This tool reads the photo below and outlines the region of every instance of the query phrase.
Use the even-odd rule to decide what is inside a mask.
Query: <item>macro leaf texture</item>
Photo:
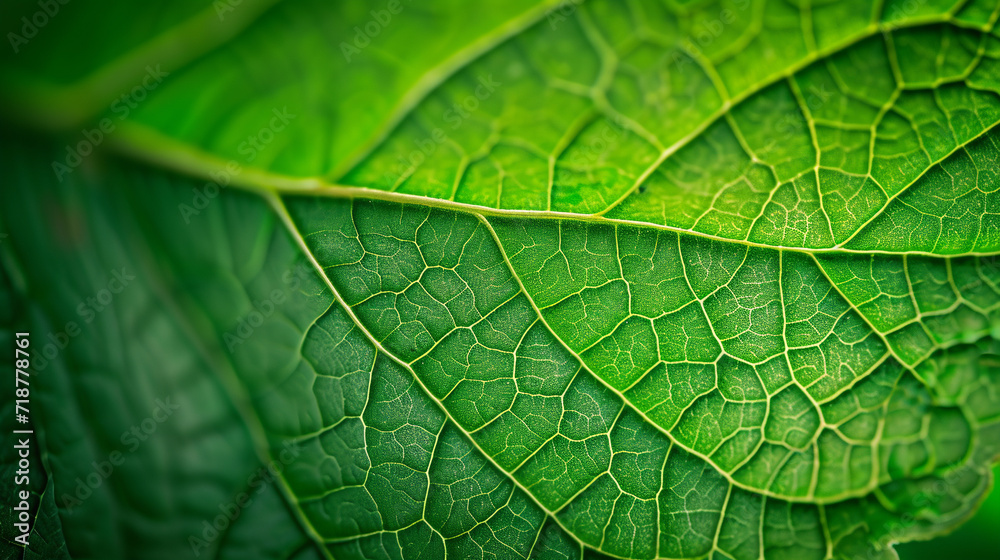
[[[1000,448],[1000,6],[996,0],[595,0],[151,2],[132,7],[97,0],[62,4],[34,34],[1,55],[0,334],[31,331],[35,352],[32,374],[34,532],[31,546],[18,548],[4,526],[4,558],[412,559],[896,559],[894,544],[943,536],[971,517],[989,493]],[[16,33],[41,4],[18,0],[0,6],[0,19]],[[12,405],[4,404],[4,427],[14,429]]]

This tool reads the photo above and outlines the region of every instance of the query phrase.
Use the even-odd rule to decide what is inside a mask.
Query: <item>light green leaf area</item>
[[[777,2],[407,3],[363,49],[343,54],[382,5],[289,1],[272,6],[232,40],[180,68],[108,138],[123,158],[97,157],[57,181],[50,164],[65,156],[62,143],[5,137],[0,221],[14,236],[0,247],[12,294],[31,303],[22,315],[40,336],[82,316],[75,305],[105,286],[112,271],[133,266],[136,281],[38,376],[41,439],[68,550],[73,558],[305,558],[363,559],[663,558],[760,559],[894,558],[892,543],[945,534],[970,516],[992,486],[991,467],[1000,453],[1000,136],[1000,39],[996,1]],[[183,406],[81,505],[61,500],[120,444],[118,435],[150,415],[154,400],[170,394]],[[194,550],[190,541],[241,491],[255,498],[222,537]],[[216,198],[188,175],[215,177],[231,161],[244,168]],[[276,110],[295,116],[251,154],[246,141],[271,123]],[[281,472],[257,492],[255,472],[277,462]]]
[[[990,193],[998,157],[991,130],[1000,118],[1000,41],[995,30],[996,3],[836,2],[798,8],[791,3],[746,1],[703,5],[675,15],[660,2],[602,2],[554,7],[543,20],[508,38],[508,25],[478,41],[492,44],[444,61],[427,75],[425,59],[404,57],[398,42],[414,52],[406,25],[388,25],[369,48],[350,58],[295,56],[285,48],[259,53],[262,41],[328,52],[343,48],[345,34],[306,33],[286,21],[305,8],[300,1],[281,5],[282,17],[267,18],[224,49],[194,65],[136,114],[137,134],[148,141],[161,135],[220,157],[245,161],[247,133],[264,126],[271,107],[286,107],[292,114],[324,116],[299,125],[250,162],[252,166],[310,186],[315,180],[502,209],[591,213],[772,246],[920,251],[938,254],[994,251],[1000,242],[995,199]],[[232,58],[252,49],[260,65],[233,65]],[[296,70],[263,76],[255,69],[284,67],[293,59]],[[194,110],[179,111],[190,107],[195,88],[202,94]],[[216,84],[206,95],[204,83]]]

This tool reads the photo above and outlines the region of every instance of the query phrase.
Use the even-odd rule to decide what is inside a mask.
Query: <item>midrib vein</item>
[[[231,179],[233,186],[262,194],[323,196],[350,199],[368,199],[418,205],[486,216],[503,216],[555,220],[571,220],[587,223],[632,226],[672,232],[736,245],[809,254],[874,254],[940,257],[992,256],[994,251],[972,251],[944,254],[927,251],[898,251],[843,248],[844,242],[831,247],[786,246],[729,238],[677,226],[619,218],[608,218],[604,215],[625,200],[670,156],[688,144],[735,106],[772,84],[788,78],[816,61],[833,55],[876,34],[898,29],[945,23],[961,28],[985,32],[993,25],[977,26],[956,20],[951,13],[917,18],[887,26],[880,22],[871,24],[861,32],[827,49],[813,53],[785,70],[723,102],[719,109],[682,139],[667,148],[627,191],[605,209],[591,214],[546,210],[501,209],[448,200],[342,184],[324,177],[297,177],[249,167]],[[193,145],[131,121],[125,121],[107,143],[110,148],[133,158],[167,169],[210,180],[213,172],[222,171],[232,162]],[[510,20],[427,73],[404,95],[401,102],[371,140],[332,177],[347,172],[380,144],[395,127],[423,98],[446,78],[543,16],[550,5],[558,4],[558,0],[547,0],[536,8]],[[887,209],[890,203],[909,190],[919,178],[900,189],[872,216],[858,227],[847,239],[852,240]],[[973,141],[996,129],[1000,123],[995,123],[968,141],[960,144],[939,160],[929,163],[927,169],[932,168]],[[204,18],[200,14],[143,46],[161,43],[167,38]],[[82,86],[59,92],[59,98],[79,103]],[[116,74],[124,59],[136,58],[130,54],[91,77]],[[262,5],[269,6],[279,0],[260,0]],[[244,26],[255,18],[247,17]]]
[[[899,256],[906,255],[941,258],[983,256],[991,256],[997,253],[990,251],[969,251],[960,253],[946,254],[915,250],[903,251],[852,249],[841,246],[818,248],[798,246],[786,246],[729,238],[681,227],[642,221],[608,217],[598,214],[584,214],[564,211],[504,209],[424,196],[332,183],[320,177],[293,177],[255,168],[245,168],[241,173],[230,177],[230,186],[267,196],[308,196],[347,199],[375,200],[443,209],[475,216],[526,218],[544,220],[570,220],[584,223],[627,226],[665,231],[734,245],[807,254],[850,254]],[[211,181],[213,173],[225,170],[235,160],[227,160],[189,144],[176,140],[146,126],[125,122],[107,143],[113,150],[134,159],[168,170]],[[977,137],[981,137],[1000,126],[998,122]],[[962,149],[964,144],[954,150]]]
[[[666,149],[626,192],[604,210],[590,214],[561,211],[509,209],[495,208],[457,201],[342,184],[328,177],[339,177],[351,170],[380,144],[426,95],[451,75],[544,15],[544,8],[556,1],[548,0],[538,8],[509,21],[424,75],[403,97],[401,102],[368,143],[327,177],[296,177],[250,167],[231,179],[233,186],[265,194],[322,196],[347,199],[368,199],[445,209],[474,215],[574,221],[589,223],[641,227],[671,232],[731,244],[809,254],[874,254],[940,257],[987,256],[996,254],[990,251],[969,251],[961,253],[942,254],[931,251],[902,251],[851,249],[842,246],[857,236],[886,210],[891,203],[917,183],[919,177],[888,198],[881,208],[863,223],[842,243],[829,247],[786,246],[729,238],[677,226],[620,218],[609,218],[604,215],[629,197],[664,161],[698,137],[710,126],[729,113],[732,108],[774,83],[787,79],[814,62],[831,56],[888,29],[898,29],[943,23],[984,32],[991,26],[973,26],[954,19],[950,14],[923,17],[888,26],[874,22],[860,33],[822,51],[817,51],[783,71],[723,102],[719,109],[680,140]],[[189,175],[210,179],[212,173],[224,169],[231,161],[142,125],[126,121],[109,143],[113,149],[140,160]],[[995,123],[967,141],[959,144],[939,160],[927,163],[928,171],[977,139],[996,129],[1000,123]]]

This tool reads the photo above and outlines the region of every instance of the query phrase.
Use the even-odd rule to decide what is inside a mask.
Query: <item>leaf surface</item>
[[[29,287],[9,288],[32,301],[35,331],[58,330],[122,263],[136,267],[139,278],[41,377],[43,443],[68,548],[72,557],[153,557],[154,547],[170,546],[175,558],[202,553],[193,536],[217,557],[301,558],[893,558],[890,544],[947,532],[971,515],[992,484],[991,466],[1000,451],[1000,297],[998,195],[1000,76],[997,2],[663,3],[650,2],[402,4],[389,8],[292,0],[267,8],[234,38],[177,70],[108,135],[108,145],[126,158],[95,158],[58,179],[47,171],[65,152],[48,140],[19,145],[8,135],[2,221],[15,238],[3,263]],[[74,511],[60,498],[118,445],[118,434],[151,413],[146,403],[175,392],[190,405]],[[257,483],[268,465],[279,471],[219,539],[207,538],[203,525]],[[102,516],[110,507],[138,512],[142,522]],[[68,275],[51,275],[52,261],[66,264]],[[63,75],[42,67],[39,80]]]

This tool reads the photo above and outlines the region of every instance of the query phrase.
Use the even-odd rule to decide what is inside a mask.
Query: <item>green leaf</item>
[[[447,2],[326,3],[293,0],[236,5],[218,14],[227,34],[205,39],[206,7],[174,3],[162,18],[146,7],[133,29],[69,61],[53,57],[100,18],[102,3],[71,5],[28,45],[35,54],[0,58],[13,77],[11,112],[40,128],[88,120],[55,139],[7,130],[0,156],[7,187],[0,194],[5,301],[18,301],[4,322],[29,324],[39,353],[32,397],[48,489],[42,505],[72,558],[689,558],[893,558],[892,544],[946,534],[971,516],[992,486],[992,465],[1000,454],[1000,166],[1000,4],[992,0],[850,2]],[[159,55],[172,61],[168,75],[149,77]],[[80,100],[73,109],[46,109],[52,99]],[[101,464],[124,457],[106,477]],[[84,499],[88,475],[100,480]]]

